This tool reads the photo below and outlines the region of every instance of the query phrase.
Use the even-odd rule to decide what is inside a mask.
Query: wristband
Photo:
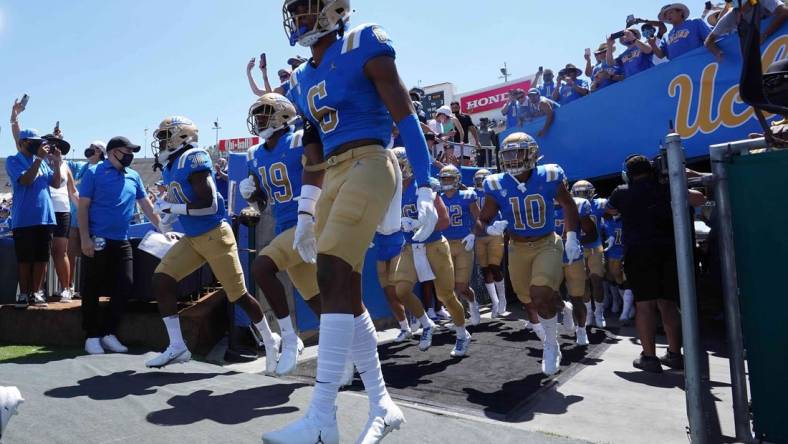
[[[301,194],[298,200],[298,214],[308,214],[314,216],[315,212],[316,203],[320,196],[322,191],[320,188],[312,185],[303,185],[301,189]]]

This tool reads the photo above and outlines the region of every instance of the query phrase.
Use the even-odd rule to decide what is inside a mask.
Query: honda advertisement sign
[[[502,108],[508,100],[508,92],[515,89],[522,89],[527,92],[531,85],[532,78],[526,78],[504,84],[500,84],[492,87],[464,94],[460,99],[461,109],[463,113],[472,115]]]

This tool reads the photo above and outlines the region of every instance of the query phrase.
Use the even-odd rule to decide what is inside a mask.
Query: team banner
[[[682,138],[688,159],[707,156],[709,145],[747,138],[749,133],[762,132],[752,109],[740,100],[738,85],[742,62],[737,35],[730,35],[719,43],[724,53],[723,60],[719,64],[705,48],[699,48],[675,60],[660,65],[561,107],[555,112],[555,120],[545,137],[537,138],[544,157],[543,162],[560,164],[572,180],[618,174],[626,157],[634,152],[656,157],[661,142],[672,125]],[[788,25],[785,25],[761,46],[764,71],[772,62],[785,58],[788,47]],[[543,126],[544,118],[527,123],[524,127],[508,129],[500,137],[501,142],[511,132],[521,130],[535,136]]]

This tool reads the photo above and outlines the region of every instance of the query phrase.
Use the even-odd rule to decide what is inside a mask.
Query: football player
[[[477,202],[478,198],[476,192],[472,189],[460,189],[461,181],[461,172],[455,165],[448,165],[443,167],[439,173],[439,179],[441,187],[441,197],[449,213],[449,226],[443,230],[443,234],[449,242],[455,277],[455,291],[458,296],[462,295],[469,303],[471,325],[478,325],[481,319],[479,306],[474,292],[469,284],[474,265],[474,253],[475,237],[473,229],[480,210]]]
[[[394,148],[402,172],[403,186],[402,211],[402,226],[406,242],[398,263],[395,277],[397,294],[406,306],[422,323],[422,334],[420,339],[419,348],[424,351],[431,347],[434,325],[425,323],[429,319],[421,308],[420,312],[414,312],[422,306],[413,292],[413,287],[419,280],[418,267],[415,250],[423,248],[427,259],[427,264],[434,275],[435,294],[449,312],[456,331],[456,339],[455,346],[449,355],[453,357],[464,357],[467,353],[470,340],[470,335],[465,328],[465,312],[455,293],[455,274],[450,245],[441,232],[449,226],[449,213],[442,199],[436,193],[435,202],[439,217],[435,230],[424,242],[417,242],[413,233],[419,225],[419,221],[415,218],[417,214],[417,198],[413,172],[404,148]]]
[[[611,279],[611,295],[616,302],[620,297],[623,301],[623,307],[620,314],[619,321],[625,321],[633,318],[634,312],[634,296],[631,289],[627,288],[622,262],[624,254],[623,235],[623,227],[620,215],[613,215],[607,214],[603,221],[603,229],[607,237],[605,248],[605,252],[608,274]],[[612,312],[619,312],[616,308],[617,304],[614,302]]]
[[[280,342],[279,336],[271,332],[259,302],[247,292],[232,227],[225,221],[226,213],[224,199],[216,188],[211,159],[206,151],[197,147],[198,137],[198,128],[191,120],[180,116],[166,117],[154,133],[153,147],[157,164],[163,164],[162,175],[168,189],[166,199],[157,201],[156,208],[162,216],[162,227],[173,224],[176,218],[180,220],[185,236],[178,240],[162,259],[155,271],[152,280],[152,288],[169,337],[169,345],[163,353],[146,362],[147,367],[161,368],[169,364],[187,362],[192,356],[182,338],[177,307],[178,283],[207,262],[221,284],[228,299],[233,303],[237,303],[248,315],[263,338],[267,359],[277,358]],[[161,232],[168,232],[172,229],[161,228]]]
[[[589,345],[586,328],[587,315],[586,306],[586,272],[584,262],[580,256],[569,258],[564,251],[563,260],[563,276],[567,291],[572,302],[563,304],[564,316],[564,327],[570,331],[574,330],[576,334],[576,343],[581,346]],[[595,233],[596,229],[591,218],[591,205],[586,199],[578,198],[573,198],[576,205],[580,220],[580,226],[583,232]],[[555,232],[566,239],[563,210],[556,200],[555,204]]]
[[[375,234],[373,242],[377,248],[377,270],[379,282],[392,312],[400,327],[400,332],[395,339],[395,342],[400,343],[412,338],[412,331],[405,312],[405,307],[397,295],[395,278],[396,270],[396,266],[399,261],[401,252],[405,241],[402,231],[398,231],[390,234],[384,234],[379,231]],[[419,302],[419,304],[422,312],[423,308]]]
[[[275,237],[260,253],[253,265],[253,274],[256,284],[260,287],[276,316],[282,333],[282,345],[278,363],[274,363],[276,376],[288,375],[294,370],[303,345],[294,329],[283,285],[276,275],[281,270],[287,271],[291,281],[312,311],[319,317],[321,311],[315,264],[306,263],[292,247],[297,218],[298,198],[301,188],[303,148],[303,132],[293,130],[291,125],[297,118],[296,110],[288,99],[276,93],[267,93],[260,97],[249,109],[247,125],[251,133],[260,137],[264,142],[248,151],[248,167],[251,175],[239,183],[239,188],[244,198],[254,203],[263,199],[262,205],[270,202],[275,223]],[[267,359],[267,370],[271,373],[271,360]]]
[[[503,173],[489,175],[484,182],[486,200],[476,226],[477,234],[484,233],[497,236],[508,230],[510,239],[508,265],[513,287],[519,299],[526,305],[533,302],[544,330],[542,372],[547,375],[553,375],[558,371],[561,357],[557,336],[557,311],[561,304],[557,297],[562,275],[562,257],[564,250],[569,258],[579,257],[581,249],[577,236],[579,218],[576,205],[563,182],[565,176],[562,168],[557,164],[536,165],[539,158],[539,148],[532,136],[522,132],[517,132],[509,135],[502,143],[500,151],[500,163]],[[556,233],[553,208],[548,204],[557,200],[564,210],[566,238],[565,245]],[[493,221],[500,210],[504,220]]]
[[[583,233],[584,256],[591,287],[591,291],[595,306],[592,317],[591,313],[591,302],[586,302],[586,308],[588,312],[588,321],[592,320],[597,327],[604,328],[606,324],[604,313],[604,291],[603,284],[605,272],[604,253],[601,236],[597,229],[597,234],[586,238],[587,233]],[[597,198],[594,185],[585,180],[581,180],[572,185],[572,196],[588,200],[591,205],[591,218],[596,226],[600,226],[607,204],[607,199]]]
[[[490,236],[485,233],[476,236],[475,247],[476,260],[480,268],[485,283],[485,287],[491,300],[492,305],[491,312],[491,318],[508,315],[507,309],[506,288],[501,267],[504,251],[504,236]],[[483,183],[484,179],[492,173],[486,169],[480,169],[474,175],[475,188],[479,199],[478,204],[479,208],[483,208],[485,201]],[[500,221],[500,215],[495,219]]]
[[[367,248],[395,196],[397,163],[385,151],[384,146],[390,139],[392,122],[396,123],[412,164],[418,189],[417,208],[420,225],[414,236],[420,242],[430,236],[438,219],[428,181],[430,160],[427,146],[410,98],[397,71],[394,48],[386,32],[377,25],[363,25],[349,30],[347,25],[352,11],[349,0],[285,0],[283,8],[285,30],[290,43],[310,47],[312,57],[291,75],[289,96],[305,119],[306,162],[294,246],[307,262],[316,262],[322,309],[320,325],[316,383],[310,406],[305,417],[284,428],[264,435],[264,441],[294,443],[339,442],[335,410],[335,402],[346,359],[349,353],[360,374],[370,401],[369,419],[359,438],[359,442],[377,442],[404,422],[404,417],[387,392],[379,364],[375,327],[361,300],[361,272]],[[310,149],[309,141],[319,137],[323,149]]]

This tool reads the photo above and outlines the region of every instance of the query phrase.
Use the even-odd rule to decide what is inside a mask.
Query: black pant
[[[624,270],[628,284],[633,292],[636,303],[661,299],[669,300],[679,302],[679,290],[675,247],[671,245],[658,245],[646,247],[631,247],[627,246],[624,258]]]
[[[124,312],[126,303],[132,291],[133,283],[133,250],[129,241],[120,241],[107,239],[105,248],[100,251],[96,251],[93,258],[82,256],[82,302],[83,328],[88,338],[102,336],[115,333]],[[101,323],[99,309],[99,296],[110,296],[109,311],[108,316]]]

